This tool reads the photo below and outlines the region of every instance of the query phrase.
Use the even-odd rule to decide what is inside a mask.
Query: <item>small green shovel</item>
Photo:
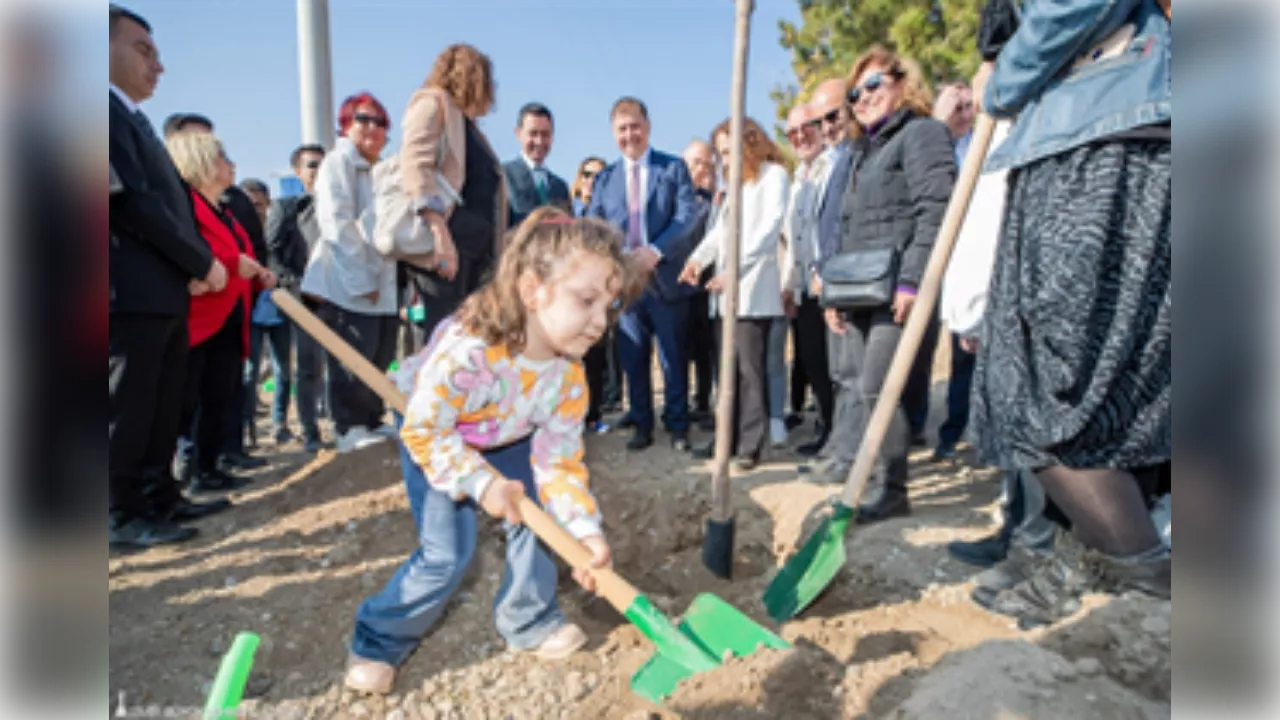
[[[985,113],[978,116],[969,148],[921,283],[918,295],[908,319],[843,491],[832,513],[778,573],[765,591],[763,601],[770,616],[779,623],[792,618],[815,600],[832,581],[846,560],[845,537],[900,399],[901,394],[941,289],[941,282],[966,213],[992,137],[995,121]]]
[[[762,647],[782,649],[791,647],[787,642],[713,595],[701,594],[694,599],[680,624],[675,625],[657,609],[649,599],[611,569],[593,569],[598,593],[653,642],[658,652],[632,677],[632,689],[656,704],[669,695],[683,678],[718,667],[726,657],[746,655]],[[274,298],[278,307],[332,355],[345,365],[395,410],[404,414],[407,399],[393,381],[355,350],[287,292],[275,291]],[[589,567],[592,554],[531,500],[522,498],[518,507],[524,523],[547,545],[575,569]]]

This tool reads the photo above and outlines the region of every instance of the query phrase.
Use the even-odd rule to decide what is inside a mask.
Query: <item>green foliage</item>
[[[975,48],[980,11],[986,0],[798,0],[803,21],[798,25],[785,21],[779,21],[779,42],[791,53],[796,82],[770,91],[780,124],[796,102],[806,99],[815,87],[824,80],[847,75],[856,57],[873,44],[880,43],[918,61],[932,85],[956,78],[968,78],[975,72],[981,60]]]

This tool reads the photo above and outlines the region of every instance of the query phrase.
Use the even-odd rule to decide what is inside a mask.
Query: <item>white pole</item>
[[[333,147],[336,118],[332,90],[328,0],[297,0],[298,53],[302,133],[302,143],[318,143],[329,149]]]

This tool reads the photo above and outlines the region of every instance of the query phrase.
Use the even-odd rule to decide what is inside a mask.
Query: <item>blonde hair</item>
[[[531,213],[514,232],[498,261],[496,272],[487,283],[465,300],[456,318],[465,331],[481,338],[489,345],[504,346],[513,354],[522,351],[527,340],[526,309],[520,296],[519,281],[527,273],[531,273],[542,283],[553,282],[563,271],[564,261],[580,251],[608,260],[612,266],[611,286],[616,283],[618,297],[609,312],[609,324],[615,322],[622,309],[644,288],[641,280],[623,256],[618,231],[603,221],[592,218],[573,219],[563,209],[545,205]]]
[[[181,132],[172,135],[165,140],[166,147],[181,178],[189,185],[195,188],[207,186],[214,181],[217,171],[217,163],[219,159],[225,157],[223,145],[212,133],[196,132]]]
[[[932,115],[933,92],[919,64],[912,58],[901,56],[882,45],[874,44],[857,58],[847,79],[847,86],[851,90],[855,87],[855,83],[868,67],[875,66],[881,67],[898,83],[902,85],[903,92],[896,110],[904,106],[909,107],[919,115],[927,117]],[[855,138],[861,135],[865,130],[855,119],[850,125],[850,137]]]
[[[743,182],[753,182],[759,178],[762,166],[767,162],[785,166],[785,161],[779,149],[760,125],[751,118],[744,118],[742,145],[743,171]],[[714,151],[716,137],[730,134],[730,120],[725,120],[715,127],[709,137]]]
[[[437,58],[425,82],[424,86],[439,88],[448,94],[463,113],[473,119],[487,114],[493,108],[495,93],[492,62],[489,57],[468,44],[455,44],[446,48]]]

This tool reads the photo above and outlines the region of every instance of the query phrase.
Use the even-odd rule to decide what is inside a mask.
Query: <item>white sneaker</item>
[[[783,419],[770,419],[770,434],[771,442],[774,447],[780,447],[785,446],[788,440],[788,432]]]
[[[546,660],[560,660],[568,657],[577,651],[586,644],[588,638],[578,625],[571,623],[566,623],[551,634],[533,651],[535,655]]]
[[[384,441],[386,437],[371,432],[363,426],[353,426],[337,440],[337,451],[343,454],[359,450]]]
[[[364,658],[351,654],[349,658],[346,673],[344,679],[344,685],[351,691],[362,694],[386,695],[391,692],[396,675],[396,669],[389,664]]]

